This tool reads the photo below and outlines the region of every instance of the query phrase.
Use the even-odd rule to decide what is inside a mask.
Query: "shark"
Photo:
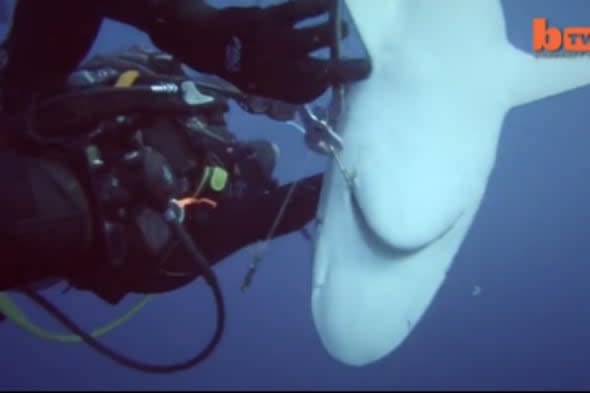
[[[322,345],[334,359],[351,366],[365,366],[386,357],[402,344],[427,311],[441,286],[476,216],[495,163],[499,139],[506,114],[513,108],[590,84],[590,61],[588,57],[560,58],[539,57],[516,48],[508,41],[502,3],[498,0],[347,0],[347,6],[373,62],[373,71],[369,78],[350,87],[346,107],[336,127],[344,146],[337,161],[333,160],[326,173],[317,213],[318,224],[314,242],[311,303],[313,321]],[[343,176],[343,167],[350,176]]]

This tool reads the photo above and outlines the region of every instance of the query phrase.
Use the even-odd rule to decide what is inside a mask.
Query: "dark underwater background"
[[[172,375],[149,375],[123,368],[84,345],[44,342],[7,323],[0,324],[0,388],[20,390],[103,390],[126,389],[133,390],[314,389],[371,390],[528,389],[590,390],[590,297],[588,293],[590,278],[590,125],[590,87],[512,110],[505,120],[498,151],[497,162],[477,218],[450,271],[446,281],[422,321],[400,348],[383,360],[363,368],[350,368],[335,361],[325,352],[313,327],[310,306],[312,245],[297,233],[274,240],[248,294],[240,292],[241,281],[253,256],[253,246],[240,251],[216,267],[226,297],[228,316],[226,335],[215,354],[198,368]],[[151,362],[169,362],[184,359],[201,349],[212,334],[215,314],[211,296],[201,280],[182,289],[156,297],[140,314],[104,338],[105,343],[129,355]],[[308,154],[300,134],[287,126],[261,117],[254,117],[234,108],[230,117],[231,129],[244,139],[263,137],[277,141],[282,152],[277,174],[284,183],[325,169],[327,160]],[[530,51],[532,17],[546,16],[557,26],[590,25],[590,2],[582,0],[522,0],[504,2],[509,38],[517,47]],[[87,293],[72,291],[62,296],[60,285],[44,294],[88,330],[102,325],[129,309],[140,297],[131,295],[115,308]],[[150,43],[146,35],[126,26],[107,20],[91,53],[119,50],[135,43]],[[13,296],[33,320],[49,329],[62,330],[61,326],[23,297]],[[482,288],[478,296],[473,296],[474,287]],[[355,41],[347,45],[354,52]],[[15,1],[7,1],[8,9]]]

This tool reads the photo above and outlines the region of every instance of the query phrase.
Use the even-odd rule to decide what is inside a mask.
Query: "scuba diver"
[[[68,77],[66,92],[70,93],[73,101],[79,101],[76,92],[108,87],[117,90],[123,82],[164,87],[167,81],[175,80],[194,81],[196,87],[214,99],[192,114],[186,115],[171,107],[168,113],[138,113],[124,126],[117,124],[114,129],[132,126],[140,131],[142,143],[164,155],[173,173],[183,175],[178,187],[183,189],[177,202],[183,208],[185,227],[210,263],[215,264],[244,246],[263,240],[267,235],[292,184],[279,185],[272,175],[279,153],[277,145],[265,140],[239,141],[228,129],[225,116],[229,109],[228,96],[238,100],[245,110],[259,114],[262,110],[268,116],[277,120],[292,119],[295,106],[280,101],[244,94],[222,80],[205,75],[189,77],[178,60],[167,53],[135,45],[128,50],[95,56]],[[80,270],[75,266],[66,275],[70,285],[78,289],[89,290],[111,304],[117,303],[128,293],[158,293],[179,288],[194,280],[200,273],[178,247],[171,247],[162,240],[164,252],[159,252],[154,264],[146,260],[145,250],[160,240],[154,234],[150,241],[142,241],[108,264],[98,263],[93,270],[85,263]],[[298,181],[298,185],[273,235],[278,236],[301,229],[315,216],[322,176],[318,174]],[[115,104],[114,112],[119,110],[121,103],[102,99],[93,109],[97,112],[106,111]],[[144,222],[139,221],[139,231],[150,230]]]
[[[124,365],[148,372],[172,372],[188,368],[208,357],[222,337],[224,308],[217,280],[210,266],[246,245],[264,238],[287,198],[289,202],[274,237],[300,229],[314,217],[321,183],[321,174],[302,180],[296,189],[288,185],[278,186],[271,176],[277,154],[272,144],[263,141],[241,142],[228,133],[223,118],[229,96],[256,113],[273,114],[272,107],[280,120],[288,120],[295,110],[291,107],[316,99],[334,83],[347,83],[367,78],[371,67],[367,59],[333,61],[311,58],[309,53],[331,45],[337,29],[346,37],[347,26],[339,21],[295,29],[299,21],[330,12],[335,0],[297,0],[266,8],[246,7],[215,8],[200,0],[145,0],[129,2],[114,0],[56,0],[52,1],[20,0],[16,6],[8,37],[2,45],[0,67],[1,106],[0,174],[7,185],[0,193],[0,245],[5,251],[0,278],[0,290],[21,290],[92,347]],[[201,275],[213,290],[218,314],[216,332],[210,344],[194,358],[180,364],[167,366],[146,365],[124,357],[101,345],[33,290],[34,285],[51,279],[66,280],[72,287],[91,291],[113,305],[129,293],[158,293],[182,287]],[[98,56],[73,72],[91,46],[105,16],[145,31],[162,52],[134,50],[111,56]],[[193,81],[181,70],[182,63],[200,72],[214,75],[232,84],[235,88],[204,81]]]

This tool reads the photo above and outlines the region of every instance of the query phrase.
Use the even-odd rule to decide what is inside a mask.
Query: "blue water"
[[[404,344],[386,359],[364,368],[348,368],[331,359],[323,349],[312,324],[310,308],[311,246],[298,233],[274,241],[248,295],[238,289],[252,256],[252,249],[242,250],[216,267],[226,296],[228,313],[228,328],[218,351],[199,368],[168,376],[148,375],[117,366],[83,345],[61,345],[37,340],[7,323],[0,325],[0,389],[177,389],[181,390],[222,389],[573,389],[590,389],[590,298],[588,294],[590,247],[590,155],[590,133],[587,116],[590,99],[590,88],[586,88],[511,111],[507,118],[499,147],[497,164],[477,219],[458,256],[445,283],[423,320]],[[129,354],[148,361],[169,362],[185,358],[202,347],[213,331],[214,315],[211,297],[201,280],[185,288],[158,297],[135,318],[103,341]],[[264,136],[280,143],[283,158],[277,170],[281,181],[287,181],[322,170],[327,162],[318,156],[304,162],[307,153],[299,134],[283,125],[234,110],[230,122],[240,137],[249,138]],[[590,25],[590,4],[583,0],[523,0],[504,3],[510,40],[521,49],[531,48],[530,20],[536,16],[548,16],[554,25]],[[66,296],[53,289],[46,294],[88,329],[100,325],[128,309],[137,298],[128,298],[118,307],[108,306],[89,294],[71,291]],[[146,36],[128,27],[108,21],[93,49],[93,53],[118,49],[137,42],[148,42]],[[58,324],[22,299],[18,299],[34,320],[59,330]],[[472,297],[473,286],[481,286],[481,295]]]

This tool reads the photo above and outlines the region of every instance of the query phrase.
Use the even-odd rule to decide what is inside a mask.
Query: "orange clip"
[[[197,204],[206,204],[213,208],[217,207],[217,202],[207,198],[199,198],[187,197],[189,198],[184,198],[180,199],[177,201],[180,207],[185,208],[190,205]]]

